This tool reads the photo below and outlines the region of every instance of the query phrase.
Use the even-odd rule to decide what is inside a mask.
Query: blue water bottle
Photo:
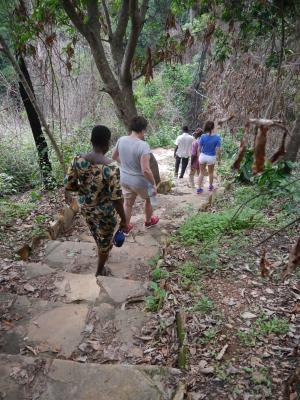
[[[117,247],[122,247],[123,244],[125,240],[125,236],[122,230],[119,229],[115,234],[113,240],[113,244]]]

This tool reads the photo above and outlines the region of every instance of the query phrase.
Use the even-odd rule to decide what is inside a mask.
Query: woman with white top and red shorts
[[[203,183],[204,177],[206,170],[206,164],[208,168],[209,182],[209,191],[214,190],[213,182],[214,176],[214,168],[216,161],[217,157],[220,158],[221,139],[219,135],[214,132],[214,121],[207,121],[204,127],[204,132],[199,139],[199,156],[200,172],[198,182],[197,194],[201,194],[203,191]]]

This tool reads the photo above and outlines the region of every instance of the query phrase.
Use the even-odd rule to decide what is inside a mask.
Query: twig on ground
[[[288,224],[274,232],[262,241],[258,243],[255,247],[258,247],[267,241],[280,232],[284,230],[290,226],[300,221],[300,217],[297,218]]]

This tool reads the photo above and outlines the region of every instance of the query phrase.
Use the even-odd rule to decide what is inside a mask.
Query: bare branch
[[[88,15],[88,25],[91,27],[95,27],[93,28],[97,30],[95,32],[100,39],[100,33],[101,25],[99,19],[100,19],[100,15],[98,5],[98,1],[96,0],[86,0]]]
[[[62,0],[63,7],[66,13],[69,17],[70,19],[81,34],[86,37],[88,33],[87,27],[86,26],[81,15],[76,11],[76,9],[71,0]]]
[[[148,4],[148,0],[144,0],[142,6],[141,14],[138,7],[138,0],[130,0],[129,10],[131,22],[131,29],[128,42],[125,51],[121,67],[121,79],[125,82],[131,81],[131,75],[130,68],[132,60],[134,55],[138,40],[139,34],[143,25],[145,15],[147,10]]]
[[[129,0],[123,0],[121,9],[119,14],[117,26],[114,35],[114,42],[117,44],[122,44],[128,23],[129,17]]]
[[[106,2],[105,0],[102,0],[102,4],[104,11],[106,23],[107,24],[109,40],[111,40],[113,36],[112,28],[109,13]]]

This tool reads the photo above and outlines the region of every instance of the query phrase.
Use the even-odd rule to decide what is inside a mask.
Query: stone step
[[[144,267],[148,265],[149,260],[159,253],[159,243],[148,231],[146,234],[133,237],[128,237],[124,244],[121,248],[113,247],[106,265],[110,268],[112,275],[121,278],[134,278],[138,275],[145,276]],[[62,242],[58,241],[49,241],[46,246],[45,258],[44,262],[50,267],[64,271],[83,274],[90,274],[95,272],[97,264],[97,252],[95,243],[66,241]]]
[[[104,289],[105,295],[102,290],[100,293],[100,302],[108,298],[110,299],[110,302],[117,303],[123,303],[131,299],[135,299],[142,298],[147,294],[148,290],[148,282],[143,282],[126,279],[117,278],[113,277],[98,277],[97,281],[100,287]]]
[[[141,335],[141,329],[145,324],[148,317],[144,312],[138,309],[119,309],[108,303],[102,303],[99,305],[95,305],[91,310],[87,324],[89,331],[85,333],[81,343],[72,355],[72,360],[81,360],[89,362],[105,363],[112,362],[135,364],[140,364],[144,359],[145,342],[140,339]]]
[[[8,356],[0,353],[0,395],[7,400],[21,400],[28,399],[51,400],[156,400],[172,400],[176,386],[181,376],[180,370],[169,368],[150,366],[134,366],[116,365],[82,364],[77,362],[55,359],[56,360],[15,356]]]
[[[3,308],[7,310],[6,304],[10,305],[7,314],[7,320],[3,318],[0,323],[1,336],[0,343],[0,353],[17,354],[21,352],[31,352],[37,354],[42,353],[46,353],[52,356],[57,354],[67,358],[76,350],[83,338],[89,310],[88,304],[66,304],[58,302],[54,303],[24,296],[18,296],[10,294],[0,293],[0,302]]]
[[[60,295],[64,297],[65,301],[68,303],[85,301],[88,302],[95,302],[100,294],[100,288],[97,282],[96,278],[94,274],[75,274],[67,272],[63,272],[57,274],[56,280],[54,284],[57,288]]]
[[[65,271],[79,273],[91,273],[95,272],[97,264],[97,252],[95,243],[80,242],[64,241],[64,242],[52,240],[47,242],[45,253],[45,262],[49,267]]]

